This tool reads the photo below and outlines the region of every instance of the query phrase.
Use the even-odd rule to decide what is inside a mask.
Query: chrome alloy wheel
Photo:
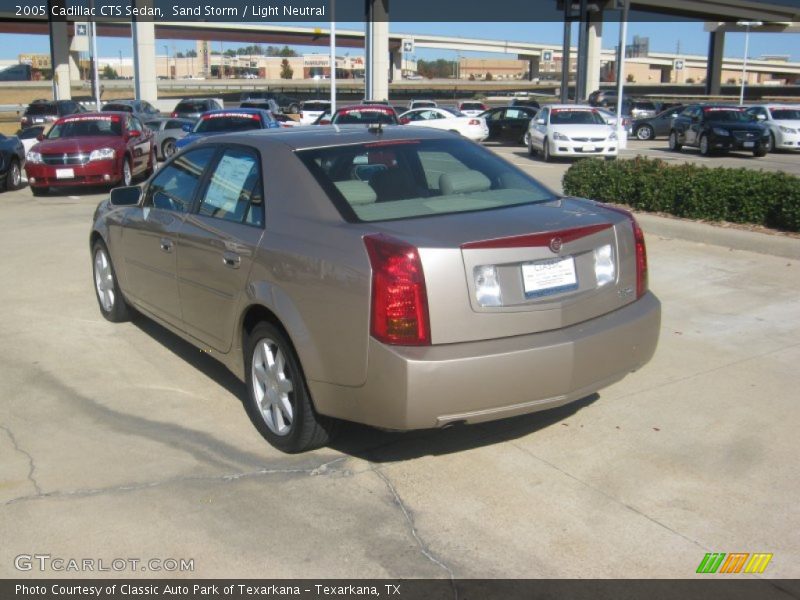
[[[130,164],[127,159],[123,161],[123,185],[127,187],[131,184],[132,180],[132,176]]]
[[[294,416],[294,411],[289,395],[294,389],[291,379],[287,376],[288,372],[284,354],[276,342],[269,338],[263,338],[256,344],[252,360],[252,383],[254,396],[261,415],[269,429],[277,435],[282,436],[287,435],[290,431]]]
[[[95,254],[94,263],[94,276],[97,295],[103,309],[107,313],[113,311],[115,300],[115,292],[114,277],[110,262],[106,253],[103,249],[98,249]]]
[[[21,171],[18,163],[15,161],[11,163],[10,178],[10,183],[12,188],[16,189],[20,186],[21,180]]]

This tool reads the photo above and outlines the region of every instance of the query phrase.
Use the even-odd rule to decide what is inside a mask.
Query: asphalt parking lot
[[[706,552],[767,552],[775,554],[763,578],[800,578],[800,478],[797,393],[800,356],[800,262],[649,234],[650,286],[664,303],[660,344],[652,363],[600,394],[556,410],[481,426],[398,434],[349,425],[334,446],[300,456],[281,455],[258,436],[242,408],[243,386],[212,359],[146,319],[116,326],[101,318],[92,289],[88,237],[92,211],[102,195],[66,195],[36,198],[26,189],[0,194],[0,338],[0,532],[0,577],[89,576],[93,574],[15,569],[15,556],[40,554],[67,559],[192,559],[194,572],[169,572],[168,576],[237,577],[690,578]],[[521,148],[497,148],[555,188],[568,164],[530,161]],[[138,568],[120,576],[160,576]],[[766,169],[772,158],[756,159]]]

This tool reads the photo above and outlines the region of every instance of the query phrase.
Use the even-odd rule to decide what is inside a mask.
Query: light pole
[[[749,35],[750,27],[760,27],[763,23],[759,21],[740,21],[736,24],[741,27],[742,26],[746,27],[745,36],[745,44],[744,53],[740,94],[740,100],[739,104],[743,106],[746,81],[746,74],[749,45]]]
[[[167,79],[171,79],[170,67],[169,54],[169,50],[168,45],[164,44],[163,46],[165,50],[166,60],[166,75]]]

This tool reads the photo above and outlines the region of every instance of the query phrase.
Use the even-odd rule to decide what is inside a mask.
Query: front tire
[[[123,322],[130,319],[130,310],[121,293],[107,247],[101,240],[94,243],[92,254],[93,258],[93,274],[96,295],[101,313],[105,319],[111,322]]]
[[[175,139],[169,138],[163,142],[161,150],[162,150],[162,156],[164,160],[169,159],[175,153],[176,149],[175,144]]]
[[[132,182],[132,169],[129,157],[128,159],[126,156],[123,160],[123,166],[121,184],[126,187],[130,186]]]
[[[5,178],[5,189],[10,191],[18,189],[21,185],[21,171],[18,159],[12,159],[12,160]]]
[[[762,157],[766,156],[768,152],[768,148],[766,147],[760,147],[755,149],[754,148],[753,153],[754,157]]]
[[[552,158],[549,145],[549,140],[545,137],[543,141],[542,152],[542,158],[544,162],[551,162]]]
[[[670,132],[668,144],[669,144],[669,150],[678,152],[682,150],[682,145],[678,141],[677,134],[674,130]]]
[[[710,143],[707,135],[702,135],[699,142],[699,150],[701,155],[707,157],[711,155]]]
[[[774,152],[776,143],[775,140],[774,133],[770,132],[768,140],[764,148],[765,154]]]
[[[316,414],[300,364],[292,345],[281,330],[269,322],[260,322],[245,340],[246,376],[248,395],[246,406],[248,414],[255,427],[270,444],[285,453],[298,453],[323,446],[331,439],[336,422]]]

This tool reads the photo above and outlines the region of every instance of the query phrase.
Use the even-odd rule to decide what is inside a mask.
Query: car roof
[[[590,105],[586,104],[551,104],[541,108],[562,109],[570,109],[593,110],[599,110],[600,107],[594,107]]]
[[[336,113],[342,112],[360,110],[366,110],[382,112],[394,112],[394,108],[392,106],[381,104],[360,104],[356,105],[343,106],[337,109]]]
[[[323,126],[287,128],[228,133],[203,138],[199,143],[238,143],[258,147],[276,144],[287,146],[291,150],[302,150],[316,148],[361,144],[373,142],[387,142],[405,140],[453,139],[454,135],[450,132],[431,128],[417,127],[413,128],[399,125],[386,125],[379,127],[366,127],[362,125],[321,125]]]
[[[230,113],[233,114],[239,113],[240,114],[254,114],[259,115],[264,112],[269,112],[264,109],[258,108],[230,108],[228,109],[216,109],[211,111],[207,111],[202,114],[205,115],[210,115]]]

